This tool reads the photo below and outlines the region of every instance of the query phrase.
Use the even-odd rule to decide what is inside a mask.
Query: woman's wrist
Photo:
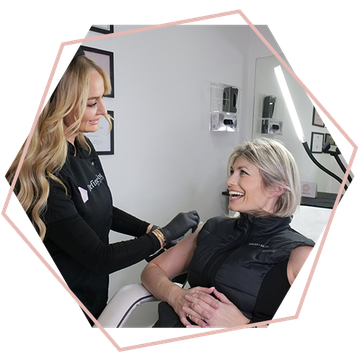
[[[166,243],[165,237],[164,237],[163,233],[159,230],[159,226],[158,226],[151,224],[150,223],[147,229],[146,234],[147,234],[150,232],[152,232],[157,238],[160,244],[160,248],[162,249],[165,247]],[[157,231],[158,229],[159,231]]]
[[[185,298],[186,291],[174,283],[171,283],[171,284],[167,290],[166,301],[171,307],[175,309],[176,308],[176,304],[179,303],[179,299],[182,297]]]
[[[166,240],[161,230],[161,229],[158,228],[158,229],[152,231],[152,232],[158,239],[160,243],[162,249],[163,248],[166,246]]]
[[[149,224],[147,228],[146,233],[147,234],[153,230],[154,230],[158,227],[156,227],[152,224]]]

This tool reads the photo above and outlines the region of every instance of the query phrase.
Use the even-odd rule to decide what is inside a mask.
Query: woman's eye
[[[241,175],[248,175],[248,173],[246,171],[242,170],[240,172]]]
[[[92,104],[88,104],[87,106],[89,107],[93,107],[98,104],[97,103],[97,102],[96,102]]]

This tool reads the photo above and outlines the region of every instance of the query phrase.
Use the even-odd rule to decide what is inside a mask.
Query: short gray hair
[[[300,177],[297,165],[292,155],[285,147],[282,142],[273,139],[260,137],[244,143],[234,149],[228,160],[228,175],[230,175],[230,170],[237,158],[241,156],[251,163],[259,168],[265,188],[270,188],[278,186],[285,188],[284,194],[280,195],[275,206],[273,215],[280,217],[288,217],[294,214],[301,201],[301,188]]]

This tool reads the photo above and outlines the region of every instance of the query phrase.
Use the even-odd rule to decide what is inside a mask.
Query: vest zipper
[[[204,268],[204,274],[208,274],[206,276],[207,283],[210,287],[215,285],[215,278],[216,274],[226,258],[228,257],[231,252],[243,245],[245,245],[249,238],[252,231],[253,225],[251,221],[248,229],[246,233],[237,240],[230,244],[220,251],[214,253]]]

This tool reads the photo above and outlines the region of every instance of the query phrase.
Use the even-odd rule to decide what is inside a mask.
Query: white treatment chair
[[[131,314],[140,305],[147,302],[158,302],[160,301],[153,296],[148,292],[142,284],[138,283],[125,286],[118,291],[110,300],[105,308],[97,320],[103,328],[120,328],[124,327]],[[181,287],[184,286],[179,283],[174,283]],[[96,325],[92,326],[96,328]]]
[[[110,300],[98,319],[99,323],[105,328],[118,328],[123,327],[133,311],[134,311],[136,307],[146,302],[155,301],[159,301],[151,295],[143,286],[143,285],[139,283],[125,286],[117,292],[115,294]]]
[[[149,302],[160,302],[155,298],[144,288],[142,284],[138,283],[125,286],[114,295],[109,302],[98,319],[99,323],[105,328],[119,328],[124,327],[131,314],[141,304]],[[315,207],[301,206],[299,211],[296,213],[292,222],[292,226],[294,229],[311,238],[316,242],[323,231],[329,218],[332,209],[319,208]],[[180,287],[183,286],[182,282],[186,282],[186,280],[176,278],[172,280]]]

